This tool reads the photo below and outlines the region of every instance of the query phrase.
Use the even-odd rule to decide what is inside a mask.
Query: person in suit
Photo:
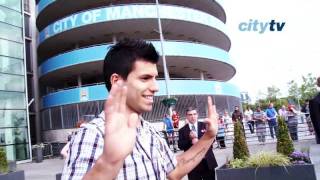
[[[187,151],[192,145],[197,143],[198,139],[202,137],[206,130],[206,127],[204,122],[199,122],[198,119],[198,113],[196,109],[192,107],[188,107],[186,111],[186,115],[187,121],[188,123],[179,130],[179,134],[178,147],[182,150]],[[188,175],[188,179],[191,180],[214,180],[215,178],[215,168],[218,166],[211,146],[208,151],[207,151],[205,156],[199,164],[199,165],[194,168]]]
[[[314,98],[309,101],[309,107],[311,120],[314,127],[314,128],[316,139],[317,144],[320,144],[320,91]],[[317,80],[317,86],[320,87],[320,77],[318,77]]]

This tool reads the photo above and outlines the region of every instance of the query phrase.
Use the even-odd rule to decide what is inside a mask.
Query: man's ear
[[[123,80],[121,76],[119,74],[113,73],[110,78],[111,85],[114,85],[117,81],[122,80]]]

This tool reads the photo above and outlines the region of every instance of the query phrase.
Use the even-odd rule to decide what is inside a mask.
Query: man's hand
[[[193,138],[192,140],[192,144],[196,144],[198,142],[198,138]]]
[[[205,120],[204,122],[207,124],[206,131],[204,135],[209,136],[207,137],[215,138],[217,134],[218,128],[218,123],[217,118],[218,120],[218,114],[217,114],[215,105],[213,105],[212,100],[210,96],[208,96],[208,116]]]
[[[108,99],[105,103],[104,111],[105,115],[105,128],[104,147],[103,152],[95,164],[90,170],[83,178],[85,180],[89,180],[93,179],[98,180],[108,180],[115,179],[119,172],[120,168],[121,168],[126,157],[132,152],[134,145],[136,141],[136,130],[139,121],[137,113],[130,113],[127,108],[126,102],[127,94],[127,87],[124,85],[122,80],[120,80],[112,85]]]
[[[136,129],[139,121],[137,113],[133,113],[129,114],[126,103],[127,91],[127,87],[124,85],[122,80],[120,80],[112,86],[108,99],[105,103],[105,107],[104,109],[106,122],[105,123],[104,151],[101,157],[108,162],[112,164],[121,162],[132,152],[136,139]]]
[[[190,132],[189,136],[191,140],[197,137],[196,133],[194,131],[190,131]]]

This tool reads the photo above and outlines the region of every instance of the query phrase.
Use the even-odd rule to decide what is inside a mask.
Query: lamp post
[[[165,55],[163,42],[164,40],[162,31],[162,27],[160,15],[159,8],[159,4],[158,0],[156,0],[157,17],[158,21],[158,26],[159,30],[160,38],[161,49],[162,57],[164,72],[165,81],[166,89],[166,93],[168,98],[170,98],[170,96],[168,88],[168,84],[170,79],[166,63],[166,57]]]
[[[164,49],[164,43],[163,45],[164,40],[163,36],[161,20],[160,15],[159,6],[159,2],[160,1],[156,0],[156,7],[157,13],[158,25],[160,37],[160,41],[162,57],[163,66],[164,72],[165,82],[167,98],[162,101],[164,105],[169,107],[169,113],[171,118],[172,114],[172,105],[175,105],[177,100],[176,98],[171,98],[170,95],[168,86],[169,86],[170,77],[168,71],[166,63],[166,57]]]

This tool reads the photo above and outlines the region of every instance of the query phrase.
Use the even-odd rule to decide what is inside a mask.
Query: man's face
[[[193,124],[197,122],[198,118],[198,114],[196,110],[190,110],[192,111],[187,111],[186,115],[188,116],[186,117],[189,123]]]
[[[156,64],[141,60],[139,60],[135,62],[133,66],[133,70],[129,73],[127,79],[125,83],[127,87],[127,105],[130,111],[136,112],[136,113],[140,114],[144,112],[147,112],[152,110],[153,101],[155,93],[159,90],[159,88],[156,81],[156,78],[158,75]]]

